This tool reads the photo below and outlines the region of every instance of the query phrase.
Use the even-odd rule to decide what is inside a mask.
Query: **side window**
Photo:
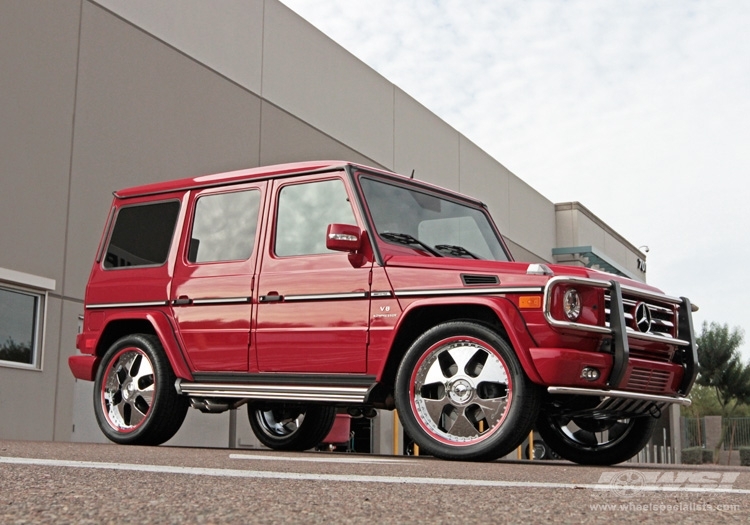
[[[122,207],[118,212],[109,244],[103,264],[106,269],[136,266],[151,266],[165,264],[173,236],[180,205],[176,200],[157,203]]]
[[[332,223],[357,224],[343,181],[339,179],[283,186],[279,196],[275,248],[276,255],[283,256],[305,255],[331,253],[326,247],[325,237],[328,224]]]
[[[41,321],[45,295],[27,290],[0,286],[0,364],[27,365],[39,368],[39,362]]]
[[[255,239],[259,214],[260,194],[258,190],[243,191],[203,196],[197,200],[188,257],[189,262],[198,263],[239,260],[246,260],[251,256]]]

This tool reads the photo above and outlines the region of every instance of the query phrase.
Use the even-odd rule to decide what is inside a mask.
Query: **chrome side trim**
[[[364,402],[369,386],[354,386],[350,387],[342,386],[331,387],[327,386],[289,385],[248,384],[226,383],[189,383],[178,379],[174,385],[178,393],[198,397],[222,397],[256,399],[272,400],[330,402],[360,404]]]
[[[395,290],[395,296],[400,297],[432,296],[455,295],[480,295],[497,294],[520,293],[543,293],[543,287],[493,287],[491,288],[469,288],[447,289],[411,290]]]
[[[192,300],[192,305],[210,305],[233,304],[243,304],[252,302],[252,297],[232,297],[230,298],[216,298],[196,299]]]
[[[368,292],[361,292],[337,293],[319,294],[288,295],[283,295],[283,301],[286,302],[311,301],[324,300],[335,300],[358,299],[366,299],[368,296]]]
[[[562,394],[577,395],[596,396],[608,398],[621,398],[658,403],[663,403],[676,404],[684,406],[691,406],[691,399],[684,397],[674,397],[617,390],[606,390],[590,389],[571,387],[559,387],[551,386],[546,389],[551,394]]]
[[[170,301],[153,301],[141,302],[119,303],[108,303],[90,304],[86,305],[85,309],[97,309],[118,308],[141,307],[145,307],[168,306]]]

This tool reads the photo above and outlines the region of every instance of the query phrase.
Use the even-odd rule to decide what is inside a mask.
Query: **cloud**
[[[649,245],[648,280],[672,294],[688,295],[703,308],[696,319],[746,326],[750,308],[744,295],[749,280],[743,268],[750,244],[750,167],[750,37],[750,1],[648,0],[612,0],[446,1],[283,0],[287,5],[430,109],[555,203],[577,199],[635,245]]]

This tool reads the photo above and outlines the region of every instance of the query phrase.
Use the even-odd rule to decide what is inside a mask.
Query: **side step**
[[[336,386],[249,384],[245,383],[188,382],[178,379],[174,385],[178,393],[194,397],[210,397],[294,401],[357,404],[363,404],[372,385],[362,386]]]

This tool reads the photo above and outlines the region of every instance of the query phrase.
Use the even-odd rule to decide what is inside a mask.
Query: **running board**
[[[176,392],[192,397],[210,397],[271,400],[357,404],[363,404],[371,386],[326,386],[304,385],[281,385],[226,383],[191,383],[178,379],[175,384]]]

